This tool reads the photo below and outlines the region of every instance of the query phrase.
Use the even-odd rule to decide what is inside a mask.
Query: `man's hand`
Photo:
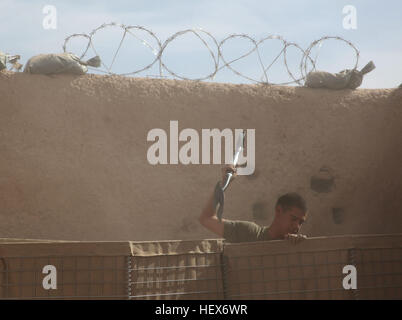
[[[307,237],[306,235],[298,234],[287,234],[285,237],[291,244],[295,244],[294,245],[299,243],[306,239],[307,239]]]
[[[237,170],[232,164],[228,164],[222,167],[222,184],[223,186],[226,181],[226,175],[227,173],[231,173],[233,174],[231,180],[233,181],[237,175]]]

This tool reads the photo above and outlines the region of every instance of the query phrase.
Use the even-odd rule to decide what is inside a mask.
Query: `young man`
[[[287,239],[292,243],[298,243],[307,237],[298,233],[302,225],[306,221],[307,215],[307,211],[306,204],[303,198],[296,193],[288,193],[278,198],[275,208],[275,216],[271,226],[260,226],[255,223],[246,221],[233,221],[225,219],[219,220],[216,215],[216,209],[213,205],[214,199],[214,191],[205,206],[199,218],[200,223],[205,227],[219,236],[232,243],[241,242],[267,241],[272,240]],[[230,165],[225,165],[222,171],[223,175],[222,182],[225,178],[227,172],[232,172],[234,178],[236,175],[236,169]]]

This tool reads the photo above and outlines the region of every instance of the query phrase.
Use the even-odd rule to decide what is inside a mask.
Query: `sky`
[[[88,34],[103,24],[114,22],[119,25],[143,27],[153,33],[159,40],[161,45],[177,32],[199,28],[209,33],[198,32],[209,48],[191,31],[179,35],[168,42],[163,52],[162,61],[165,67],[161,69],[158,63],[153,64],[150,68],[132,76],[173,77],[167,70],[177,75],[192,79],[206,78],[223,65],[222,58],[218,56],[217,45],[229,35],[242,34],[258,41],[270,35],[278,35],[287,41],[295,43],[305,50],[314,41],[326,36],[337,36],[351,42],[359,51],[358,70],[372,60],[377,68],[365,76],[361,88],[394,88],[402,83],[402,2],[398,0],[377,1],[371,0],[299,0],[263,1],[243,0],[239,1],[213,0],[196,1],[180,0],[116,0],[112,1],[100,0],[93,1],[73,0],[0,0],[0,51],[21,56],[21,63],[25,63],[30,57],[42,53],[62,53],[65,39],[72,34]],[[159,51],[158,40],[145,31],[133,27],[132,34],[127,34],[110,70],[118,74],[130,73],[143,68],[156,60],[152,49]],[[256,51],[231,65],[218,70],[215,76],[207,81],[238,83],[254,83],[236,74],[233,70],[255,80],[263,80],[263,71],[284,48],[278,38],[261,42],[259,50],[262,68]],[[310,57],[317,57],[317,69],[332,72],[355,67],[356,57],[354,49],[343,41],[328,40],[313,48]],[[98,30],[93,37],[93,45],[82,59],[85,60],[99,53],[103,63],[99,71],[89,70],[95,73],[104,73],[110,65],[123,35],[123,29],[115,26]],[[231,61],[250,51],[254,47],[248,37],[231,37],[222,44],[221,51],[224,61]],[[282,54],[267,72],[268,81],[277,84],[292,81],[287,71]],[[301,50],[289,46],[286,57],[289,70],[296,78],[300,77]],[[80,56],[87,44],[85,37],[73,37],[67,44],[66,50]],[[345,6],[353,6],[355,10],[355,28],[345,28],[344,22],[350,21],[350,11],[344,13]],[[52,6],[56,19],[49,19],[51,12],[45,10],[47,6]],[[54,24],[49,29],[51,20]]]

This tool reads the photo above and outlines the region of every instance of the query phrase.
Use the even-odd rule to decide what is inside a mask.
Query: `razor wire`
[[[83,52],[79,57],[82,59],[87,55],[90,48],[101,58],[101,64],[104,69],[97,69],[99,72],[111,75],[120,75],[125,76],[136,75],[150,69],[157,63],[160,74],[151,76],[156,77],[165,78],[164,72],[177,79],[198,81],[207,80],[213,80],[218,72],[225,68],[229,69],[235,74],[240,77],[255,83],[274,85],[284,85],[296,83],[303,86],[308,73],[316,70],[319,51],[324,41],[331,39],[344,42],[354,50],[355,56],[355,61],[352,71],[357,69],[360,54],[358,49],[349,41],[337,36],[326,36],[314,41],[305,50],[295,42],[290,42],[278,35],[269,35],[257,41],[252,37],[246,34],[231,34],[219,42],[211,33],[200,28],[187,29],[177,32],[162,42],[154,32],[142,26],[136,25],[128,25],[113,23],[105,23],[95,29],[88,34],[84,33],[73,34],[64,39],[63,52],[69,52],[67,46],[72,39],[81,37],[86,39],[87,43]],[[196,36],[207,50],[213,62],[214,69],[211,73],[203,77],[195,78],[189,78],[179,74],[166,65],[164,61],[164,53],[167,47],[173,42],[184,35],[189,33]],[[125,73],[114,73],[112,69],[121,48],[128,35],[134,37],[143,45],[149,49],[155,57],[152,62],[139,69]],[[120,28],[123,31],[121,39],[110,64],[106,65],[94,45],[93,38],[97,33],[106,28],[111,28],[114,27]],[[236,62],[249,56],[255,52],[262,71],[260,78],[253,78],[246,75],[237,70],[233,65]],[[228,61],[225,58],[223,47],[228,41],[241,38],[250,41],[252,45],[251,49],[239,57]],[[265,42],[270,40],[276,40],[280,42],[282,47],[279,53],[269,64],[265,65],[261,56],[260,46]],[[272,65],[279,60],[281,56],[287,73],[292,80],[287,82],[275,83],[269,81],[268,72]],[[300,51],[301,55],[299,67],[300,77],[298,78],[291,72],[288,61],[287,52],[292,47]],[[135,33],[141,30],[147,34],[155,41],[156,45],[152,45]],[[313,49],[318,47],[317,53],[314,58],[311,57]],[[208,44],[207,39],[211,40],[215,48],[211,48],[210,44]]]

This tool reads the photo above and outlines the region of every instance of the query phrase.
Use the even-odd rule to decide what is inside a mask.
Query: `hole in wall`
[[[334,189],[335,185],[335,178],[333,174],[333,170],[331,168],[327,167],[323,166],[325,167],[320,168],[319,172],[315,175],[312,176],[310,182],[310,188],[314,191],[320,193],[328,193],[332,191]]]

